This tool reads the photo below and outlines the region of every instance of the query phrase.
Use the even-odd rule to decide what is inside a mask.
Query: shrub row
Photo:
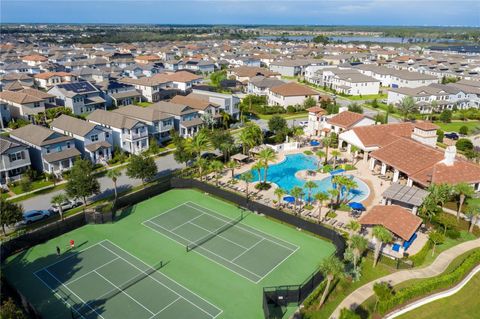
[[[480,250],[476,250],[464,260],[462,264],[452,272],[424,280],[413,285],[399,290],[389,299],[380,301],[378,305],[378,309],[381,314],[384,314],[395,307],[402,305],[415,298],[430,294],[434,291],[441,289],[445,289],[459,282],[473,268],[480,263]]]

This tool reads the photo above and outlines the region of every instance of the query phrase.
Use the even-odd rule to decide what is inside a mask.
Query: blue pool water
[[[302,179],[298,179],[295,175],[298,171],[307,170],[318,170],[318,162],[316,157],[306,155],[301,153],[299,154],[287,155],[284,161],[277,164],[269,165],[267,180],[276,184],[288,192],[294,187],[297,186],[303,188],[306,181]],[[349,201],[361,201],[368,197],[369,189],[367,185],[356,177],[350,176],[355,180],[358,185],[358,189],[350,190]],[[330,189],[333,189],[331,176],[323,179],[316,181],[317,187],[312,190],[312,196],[319,192],[326,192]],[[260,172],[260,179],[257,171],[253,170],[254,181],[258,181],[263,178],[264,171],[263,168]],[[305,200],[308,196],[308,190],[305,189]]]

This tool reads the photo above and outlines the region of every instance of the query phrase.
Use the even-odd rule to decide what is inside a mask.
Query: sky
[[[0,22],[5,23],[133,23],[160,24],[272,24],[295,25],[363,25],[468,26],[480,27],[480,0],[315,0],[306,1],[282,0],[160,0],[0,0]]]

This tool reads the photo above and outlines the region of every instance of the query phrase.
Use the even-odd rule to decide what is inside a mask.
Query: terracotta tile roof
[[[422,185],[427,186],[431,183],[438,184],[446,183],[451,184],[457,184],[461,182],[471,183],[472,184],[480,182],[480,166],[473,164],[462,159],[456,158],[453,165],[449,166],[441,162],[434,164],[434,165],[416,173],[409,177]]]
[[[416,122],[414,125],[415,127],[425,131],[436,130],[438,130],[440,127],[430,122],[422,121],[424,122]]]
[[[330,124],[341,127],[347,129],[349,128],[364,118],[365,118],[365,116],[361,114],[349,111],[345,111],[336,115],[327,121]]]
[[[398,236],[405,240],[409,240],[422,223],[422,219],[403,208],[396,205],[378,205],[373,207],[367,214],[361,217],[358,221],[363,225],[381,225],[383,226]]]
[[[326,114],[326,112],[323,108],[316,106],[314,107],[308,108],[307,111],[312,113],[319,114]]]
[[[282,96],[305,96],[320,95],[320,93],[313,90],[305,86],[296,83],[290,82],[291,83],[287,83],[280,85],[276,86],[270,89],[271,92],[278,94]]]
[[[400,137],[410,137],[412,133],[413,129],[413,123],[397,123],[395,124],[388,124],[356,127],[352,129],[361,141],[365,147],[382,146],[386,145],[392,142]]]
[[[48,58],[45,57],[40,55],[27,55],[22,58],[23,61],[29,61],[44,62],[48,61]]]
[[[444,159],[443,153],[433,148],[427,146],[408,138],[397,138],[395,141],[376,150],[371,153],[370,156],[387,164],[409,175],[414,174],[431,166]]]

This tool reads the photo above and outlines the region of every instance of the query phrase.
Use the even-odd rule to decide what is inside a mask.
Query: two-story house
[[[112,158],[113,152],[113,138],[111,129],[67,115],[62,115],[50,123],[50,127],[55,131],[74,138],[75,140],[75,145],[82,154],[84,158],[88,158],[93,164],[105,164]]]
[[[63,72],[45,72],[43,73],[35,74],[34,77],[35,84],[39,87],[44,89],[48,89],[53,86],[58,84],[74,82],[78,80],[77,76],[71,73]]]
[[[113,112],[141,121],[147,125],[149,135],[154,137],[158,143],[162,143],[171,139],[170,132],[174,127],[174,116],[170,114],[162,112],[154,108],[149,107],[145,108],[134,105],[129,105],[118,109],[112,111]]]
[[[155,102],[175,95],[177,93],[173,88],[173,83],[171,79],[166,74],[160,73],[162,74],[156,74],[150,77],[143,77],[138,79],[128,78],[123,78],[119,79],[119,82],[133,85],[138,90],[141,92],[144,99],[149,102]]]
[[[55,96],[38,90],[28,88],[17,91],[6,91],[0,92],[0,101],[8,105],[9,111],[11,117],[17,119],[21,118],[33,122],[34,118],[38,113],[45,112],[46,107],[55,104]]]
[[[148,149],[149,145],[148,126],[143,122],[121,114],[98,109],[94,111],[87,116],[87,121],[107,128],[112,130],[113,144],[114,146],[118,146],[121,150],[134,154],[139,154]]]
[[[25,170],[29,168],[31,164],[29,155],[28,146],[25,145],[8,137],[0,136],[0,154],[1,158],[0,165],[0,186],[3,186],[13,181],[20,179]]]
[[[96,85],[102,92],[102,97],[106,100],[106,104],[107,108],[114,107],[120,107],[140,102],[142,98],[142,94],[132,85],[115,81],[113,80],[110,80],[96,83]]]
[[[193,89],[191,93],[187,97],[191,98],[204,100],[214,104],[214,105],[218,105],[220,110],[230,115],[232,119],[239,119],[240,112],[239,107],[240,99],[236,95],[230,94],[220,93],[202,90]]]
[[[191,137],[199,131],[203,125],[203,121],[200,114],[198,110],[186,105],[169,102],[162,101],[154,104],[149,107],[158,111],[172,115],[174,118],[174,126],[179,135],[183,137]]]
[[[59,133],[44,127],[30,124],[14,130],[10,134],[11,138],[24,144],[29,146],[29,153],[31,162],[33,168],[40,172],[44,172],[61,176],[62,172],[71,168],[75,158],[82,154],[76,149],[75,142],[73,138]]]
[[[105,100],[101,95],[101,91],[91,83],[87,81],[83,81],[81,82],[60,84],[53,87],[47,92],[56,96],[56,101],[57,105],[67,107],[71,109],[73,114],[80,115],[89,113],[97,109],[106,109]]]

